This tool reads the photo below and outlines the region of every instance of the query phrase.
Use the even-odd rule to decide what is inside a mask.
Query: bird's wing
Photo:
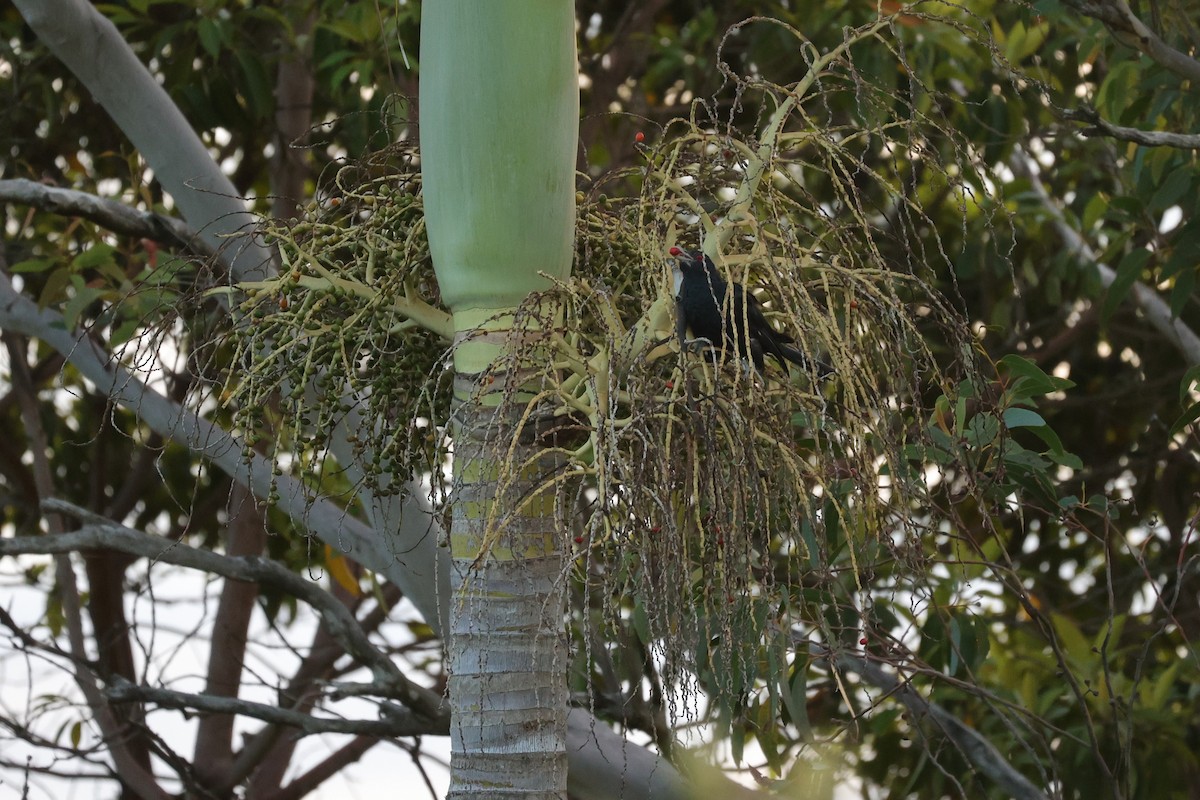
[[[736,318],[740,320],[744,307],[751,333],[758,331],[772,338],[775,342],[791,343],[795,338],[786,333],[774,329],[766,318],[761,303],[753,293],[745,291],[740,284],[734,283],[734,297]]]

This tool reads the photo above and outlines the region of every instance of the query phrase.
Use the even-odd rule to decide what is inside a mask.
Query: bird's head
[[[678,267],[684,274],[698,274],[711,273],[715,268],[712,260],[701,252],[684,250],[678,247],[670,247],[669,254],[676,259]]]

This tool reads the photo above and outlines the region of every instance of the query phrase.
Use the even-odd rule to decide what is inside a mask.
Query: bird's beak
[[[675,296],[679,294],[683,278],[682,266],[681,262],[685,256],[684,252],[678,247],[673,247],[668,251],[672,259],[671,258],[672,281],[672,291]]]

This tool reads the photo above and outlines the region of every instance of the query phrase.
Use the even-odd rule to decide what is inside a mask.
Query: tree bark
[[[556,469],[552,459],[519,429],[527,398],[524,391],[478,395],[476,377],[460,372],[456,377],[453,421],[455,478],[451,535],[451,606],[449,694],[453,709],[451,730],[452,772],[451,798],[515,796],[530,798],[565,798],[567,773],[565,750],[568,705],[564,624],[565,600],[561,535],[555,529],[553,488],[543,488]],[[482,405],[499,394],[499,404],[489,409]]]

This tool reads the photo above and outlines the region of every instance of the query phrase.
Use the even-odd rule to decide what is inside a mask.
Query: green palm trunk
[[[570,272],[574,219],[574,163],[579,122],[573,4],[562,0],[439,0],[423,8],[420,101],[423,186],[427,229],[441,292],[455,319],[454,488],[451,537],[452,575],[449,691],[453,717],[451,797],[566,797],[565,735],[567,711],[562,542],[554,522],[553,490],[537,490],[555,468],[517,428],[533,390],[525,386],[529,356],[544,353],[545,326],[515,312],[532,292],[549,288],[547,276],[566,277]],[[513,336],[514,319],[520,320],[521,335]],[[512,358],[518,340],[523,360]]]

